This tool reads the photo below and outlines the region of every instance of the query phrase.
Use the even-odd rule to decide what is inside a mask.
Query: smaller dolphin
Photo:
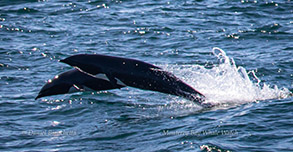
[[[125,86],[117,84],[118,85],[113,86],[105,76],[101,75],[99,76],[101,77],[94,77],[76,69],[72,69],[59,75],[55,75],[54,79],[48,81],[42,88],[38,95],[35,99],[36,99],[47,96],[77,92],[84,91],[97,91],[121,88]]]

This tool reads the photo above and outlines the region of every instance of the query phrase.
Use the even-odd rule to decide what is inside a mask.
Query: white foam
[[[213,48],[213,52],[220,62],[212,68],[207,68],[203,66],[199,65],[180,65],[182,66],[174,65],[167,65],[163,68],[168,71],[170,71],[207,97],[206,103],[217,104],[239,104],[256,101],[272,99],[285,98],[293,94],[286,88],[279,89],[277,86],[272,87],[265,83],[261,83],[261,80],[256,76],[254,71],[248,71],[243,67],[237,66],[233,58],[229,58],[223,50],[219,48]],[[250,79],[253,77],[254,81]]]

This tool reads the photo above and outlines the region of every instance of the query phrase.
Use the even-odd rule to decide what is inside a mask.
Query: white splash
[[[264,83],[260,84],[261,80],[256,76],[254,71],[247,72],[245,68],[240,66],[236,66],[235,62],[233,58],[229,58],[223,50],[219,48],[213,48],[213,52],[220,62],[212,68],[207,68],[203,66],[199,65],[186,65],[178,66],[168,65],[163,68],[174,73],[174,74],[182,79],[187,83],[203,94],[207,97],[206,103],[210,103],[215,105],[234,104],[241,104],[249,102],[273,99],[285,98],[293,94],[286,88],[279,89],[277,86],[272,87],[269,85]]]

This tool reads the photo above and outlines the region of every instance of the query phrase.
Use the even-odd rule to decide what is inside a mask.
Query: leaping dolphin
[[[114,86],[108,81],[102,78],[96,78],[76,69],[73,69],[56,76],[52,79],[49,80],[42,88],[38,95],[35,99],[36,99],[47,96],[53,95],[70,93],[84,91],[97,91],[121,88],[125,86],[119,85]]]
[[[141,61],[133,59],[103,55],[93,54],[82,54],[78,55],[71,56],[63,60],[59,61],[70,65],[89,75],[98,79],[105,79],[111,84],[113,88],[128,86],[141,89],[161,92],[186,98],[197,103],[201,103],[205,100],[205,96],[181,80],[171,73],[163,70],[157,66]]]

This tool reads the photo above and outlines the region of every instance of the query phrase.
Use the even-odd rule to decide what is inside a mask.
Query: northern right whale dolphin
[[[62,94],[77,92],[86,91],[98,91],[114,89],[121,88],[125,86],[119,85],[113,86],[107,79],[102,77],[98,78],[89,75],[83,72],[76,69],[72,69],[72,70],[67,71],[59,75],[57,75],[52,79],[51,79],[43,86],[38,95],[35,99],[36,99],[47,96]]]
[[[163,70],[157,66],[141,61],[133,59],[103,55],[93,54],[78,54],[59,61],[68,64],[93,77],[99,78],[104,77],[111,85],[112,83],[113,88],[127,86],[138,88],[140,89],[156,91],[173,95],[180,96],[197,103],[201,103],[205,100],[205,96],[181,80],[171,73]]]

